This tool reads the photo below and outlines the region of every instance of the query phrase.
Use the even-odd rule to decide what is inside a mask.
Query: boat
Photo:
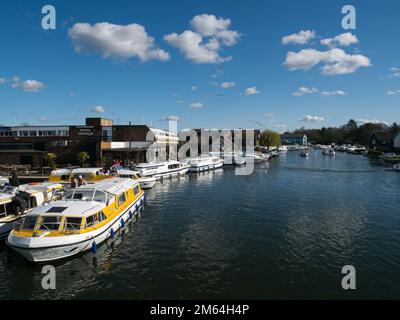
[[[214,156],[209,156],[211,157],[206,157],[190,158],[186,160],[186,163],[190,166],[189,168],[189,172],[201,172],[213,170],[220,168],[224,165],[224,160],[218,157]]]
[[[61,198],[63,195],[65,190],[63,185],[49,182],[42,183],[35,183],[24,185],[17,187],[7,186],[0,190],[0,239],[5,239],[11,230],[14,223],[21,220],[32,209],[52,200]]]
[[[289,149],[285,146],[280,146],[278,149],[279,153],[286,153],[288,150]]]
[[[152,177],[145,177],[138,171],[131,170],[125,169],[121,169],[117,171],[116,176],[120,178],[129,178],[135,181],[139,182],[141,188],[144,189],[151,189],[156,183],[156,178]]]
[[[309,154],[307,150],[302,150],[304,151],[301,151],[300,155],[303,157],[307,157]]]
[[[98,245],[110,238],[114,239],[116,233],[120,228],[124,228],[129,219],[133,219],[134,215],[140,211],[144,204],[145,198],[144,192],[140,187],[139,183],[131,179],[111,178],[89,185],[78,187],[67,194],[60,200],[51,202],[46,205],[38,207],[29,212],[21,223],[17,224],[8,236],[7,245],[20,254],[26,259],[33,262],[44,262],[57,260],[73,256],[91,249],[95,253]]]
[[[177,176],[183,175],[187,173],[189,169],[189,165],[175,160],[165,161],[167,162],[155,163],[147,163],[137,164],[136,169],[145,177],[153,177],[157,179],[160,179],[168,177]]]
[[[334,156],[335,156],[336,153],[334,149],[332,148],[328,148],[330,149],[324,149],[323,151],[323,155]]]
[[[224,152],[223,154],[222,152],[222,157],[224,160],[224,164],[229,165],[236,165],[240,166],[245,165],[246,161],[246,158],[241,155],[240,153],[230,152]]]
[[[395,171],[399,171],[400,173],[400,162],[399,164],[395,164],[393,167],[394,172]]]
[[[9,179],[5,177],[1,176],[0,177],[0,186],[1,188],[8,184],[9,184]]]
[[[265,161],[267,161],[269,159],[269,155],[260,153],[255,152],[257,153],[251,153],[247,154],[246,152],[245,160],[248,161],[253,161],[255,163],[259,163]]]
[[[111,175],[107,175],[103,173],[103,168],[79,168],[71,169],[66,168],[62,169],[53,170],[50,174],[49,181],[54,182],[65,184],[70,184],[73,177],[77,179],[80,175],[88,183],[94,183],[112,177]]]

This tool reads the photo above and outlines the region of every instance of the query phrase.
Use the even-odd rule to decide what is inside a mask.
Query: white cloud
[[[303,31],[286,36],[282,38],[282,44],[298,44],[302,45],[306,44],[312,39],[315,37],[315,31],[305,30],[307,31],[301,30]]]
[[[104,22],[92,25],[88,23],[76,23],[69,29],[68,34],[72,40],[76,51],[79,52],[85,51],[90,52],[99,52],[103,58],[128,58],[137,57],[143,62],[151,60],[156,60],[165,61],[170,59],[169,53],[157,47],[153,38],[148,35],[144,27],[138,24],[120,25]]]
[[[307,115],[301,119],[297,120],[299,121],[304,122],[322,122],[326,119],[322,118],[324,117],[318,116]]]
[[[391,75],[389,76],[394,77],[400,77],[400,68],[397,67],[393,67],[389,70],[391,71]]]
[[[221,87],[224,89],[226,89],[234,87],[236,85],[235,82],[223,82],[222,84],[221,82]]]
[[[18,77],[14,77],[13,80],[14,83],[12,85],[13,88],[18,88],[24,91],[29,92],[37,92],[44,88],[45,86],[42,82],[35,80],[30,80],[20,81]]]
[[[304,49],[298,52],[288,52],[284,65],[287,69],[291,71],[300,69],[304,70],[308,70],[320,63],[324,63],[322,70],[322,74],[327,75],[337,75],[353,73],[360,67],[367,67],[371,66],[371,62],[367,57],[358,54],[352,55],[348,54],[341,49],[335,48],[327,51],[320,51],[313,49]]]
[[[374,124],[380,124],[380,123],[388,125],[388,122],[386,122],[376,119],[366,119],[361,118],[354,120],[359,124],[373,123]]]
[[[296,96],[302,96],[306,94],[312,94],[318,92],[318,91],[315,87],[311,88],[305,87],[303,86],[299,88],[291,95]]]
[[[199,64],[206,63],[220,63],[230,61],[233,57],[221,57],[219,53],[223,45],[228,46],[232,46],[236,44],[240,37],[240,34],[236,31],[228,30],[232,21],[229,19],[218,18],[213,15],[203,14],[194,17],[190,23],[194,31],[190,30],[186,30],[180,34],[174,33],[168,34],[164,36],[164,40],[174,47],[179,49],[187,59]]]
[[[346,47],[351,45],[352,44],[358,44],[359,42],[356,36],[351,33],[352,32],[348,32],[339,35],[333,38],[322,39],[320,42],[323,46],[324,45],[331,47],[340,46]]]
[[[276,128],[279,129],[285,129],[287,126],[284,124],[277,124],[273,126]]]
[[[0,78],[0,85],[5,83],[6,81],[6,79],[2,78]]]
[[[90,109],[91,112],[96,113],[105,113],[105,108],[101,106],[95,106],[94,108]]]
[[[399,95],[400,94],[400,90],[392,91],[394,90],[390,90],[386,93],[389,95]]]
[[[190,106],[193,108],[202,108],[203,106],[203,104],[198,102],[194,103],[193,102]]]
[[[248,88],[247,88],[243,94],[244,95],[246,96],[258,94],[262,91],[257,90],[257,88],[255,87],[250,87]]]
[[[191,89],[193,91],[197,91],[198,89],[198,87],[196,86],[192,86]]]
[[[342,90],[336,90],[334,91],[320,91],[320,94],[324,96],[343,96],[348,94]]]

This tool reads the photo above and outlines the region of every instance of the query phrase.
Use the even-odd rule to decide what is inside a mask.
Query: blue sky
[[[398,17],[400,1],[351,1],[357,12],[357,30],[343,30],[341,9],[348,1],[224,1],[175,0],[169,1],[7,1],[0,3],[0,36],[2,45],[0,52],[0,125],[36,124],[81,124],[86,116],[101,116],[114,119],[118,123],[147,123],[157,127],[166,127],[164,118],[171,115],[179,117],[179,127],[244,128],[257,128],[261,124],[272,129],[282,131],[303,126],[311,128],[344,124],[350,118],[358,119],[360,123],[367,121],[400,122],[400,21]],[[41,7],[50,3],[56,7],[57,30],[43,30],[41,26]]]

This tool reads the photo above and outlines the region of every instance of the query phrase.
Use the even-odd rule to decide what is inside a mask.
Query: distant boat
[[[208,171],[220,168],[224,165],[224,160],[219,158],[220,157],[213,156],[209,156],[211,157],[206,157],[190,158],[186,160],[187,164],[191,167],[189,167],[189,172],[201,172]]]
[[[302,152],[301,150],[300,156],[305,157],[306,157],[310,154],[309,153],[307,150],[303,150]]]
[[[281,153],[286,153],[288,150],[289,149],[285,146],[280,146],[278,150],[280,154]]]
[[[395,164],[393,167],[394,172],[395,171],[399,171],[400,173],[400,162],[399,164]]]
[[[136,169],[145,177],[154,177],[158,179],[175,176],[183,175],[187,173],[189,169],[189,165],[175,160],[165,161],[167,162],[155,163],[147,163],[137,164]]]
[[[328,148],[330,149],[324,149],[323,151],[323,155],[334,156],[336,155],[334,154],[336,154],[334,149],[332,148]]]

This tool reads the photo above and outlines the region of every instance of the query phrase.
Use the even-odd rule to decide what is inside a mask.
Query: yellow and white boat
[[[56,260],[72,256],[91,249],[95,250],[97,246],[109,238],[113,238],[117,230],[125,226],[126,222],[130,219],[143,207],[145,199],[144,191],[140,187],[139,183],[129,179],[111,178],[94,184],[79,187],[66,194],[62,200],[53,201],[44,206],[36,208],[26,215],[25,219],[10,232],[7,244],[27,259],[34,262],[42,262]]]
[[[26,213],[36,207],[55,199],[60,199],[63,195],[65,189],[63,185],[49,182],[44,182],[42,183],[34,183],[22,185],[18,187],[7,186],[0,190],[0,239],[6,238],[12,229],[14,223],[25,217]]]
[[[106,175],[102,173],[103,168],[82,168],[70,169],[57,169],[52,171],[50,175],[49,181],[54,182],[65,184],[70,184],[74,176],[77,180],[79,176],[82,176],[84,180],[88,183],[95,183],[111,177],[111,175]]]
[[[157,179],[153,177],[145,177],[138,171],[124,169],[117,171],[116,175],[121,178],[129,178],[135,181],[139,182],[141,188],[144,189],[151,189],[156,183]]]

